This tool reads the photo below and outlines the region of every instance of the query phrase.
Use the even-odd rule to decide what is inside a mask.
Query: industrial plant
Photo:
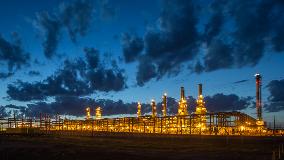
[[[180,88],[180,98],[176,116],[167,114],[167,94],[165,93],[162,97],[162,111],[160,117],[157,113],[157,106],[154,100],[151,101],[151,107],[152,111],[150,115],[144,115],[142,112],[142,105],[139,101],[137,104],[137,113],[136,117],[107,118],[103,118],[103,111],[101,107],[97,107],[94,111],[89,107],[85,108],[86,116],[84,120],[70,119],[64,119],[57,115],[54,120],[46,114],[40,114],[39,119],[18,119],[14,117],[0,120],[1,131],[7,133],[34,133],[51,134],[55,132],[74,133],[74,134],[89,133],[94,134],[97,132],[116,132],[139,133],[165,134],[196,135],[256,135],[263,136],[272,134],[272,131],[266,128],[266,124],[262,118],[261,83],[262,78],[260,74],[256,74],[256,107],[257,117],[255,118],[244,113],[235,111],[229,112],[208,112],[203,98],[202,89],[202,84],[198,84],[198,92],[195,111],[191,113],[188,112],[188,104],[186,99],[184,86]],[[92,115],[93,112],[95,116]]]

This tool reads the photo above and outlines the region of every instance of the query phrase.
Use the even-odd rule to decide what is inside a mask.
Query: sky
[[[197,94],[197,84],[202,83],[204,88],[203,92],[207,109],[211,112],[239,110],[256,118],[255,99],[255,73],[260,73],[263,78],[262,84],[263,118],[270,123],[275,115],[278,121],[284,122],[284,63],[284,3],[280,0],[199,0],[195,1],[185,0],[93,0],[73,0],[69,1],[57,0],[44,1],[30,0],[22,1],[18,0],[0,1],[0,17],[2,21],[0,27],[0,107],[0,116],[8,116],[15,112],[20,116],[36,116],[43,113],[77,116],[84,116],[84,107],[89,106],[93,107],[102,106],[105,115],[135,114],[138,100],[143,103],[145,113],[150,111],[149,100],[154,99],[159,103],[164,92],[168,93],[170,106],[168,111],[172,114],[176,114],[180,87],[184,85],[190,111],[194,111]]]

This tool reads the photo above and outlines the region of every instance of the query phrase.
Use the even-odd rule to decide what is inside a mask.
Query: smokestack
[[[198,96],[199,98],[201,94],[202,96],[202,84],[200,84],[202,83],[198,84]]]
[[[181,94],[180,92],[181,96],[181,99],[185,99],[185,96],[184,87],[181,87]]]
[[[260,74],[255,74],[256,82],[256,102],[257,118],[258,120],[262,120],[262,104],[261,89],[261,85],[262,87],[261,80],[262,78]]]
[[[163,100],[162,107],[163,107],[162,110],[164,118],[166,115],[167,117],[167,96],[166,92],[163,96]]]

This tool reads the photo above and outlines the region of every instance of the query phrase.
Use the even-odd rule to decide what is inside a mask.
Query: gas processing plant
[[[97,107],[93,112],[90,107],[85,108],[86,116],[85,120],[81,120],[63,119],[58,116],[53,119],[49,116],[45,114],[40,115],[39,119],[19,119],[15,118],[1,119],[1,130],[7,133],[36,132],[43,133],[52,133],[56,132],[75,133],[90,133],[94,134],[100,132],[116,132],[139,133],[173,134],[225,135],[270,135],[272,132],[266,128],[262,115],[261,88],[261,75],[256,73],[256,105],[257,117],[255,118],[243,113],[234,111],[232,112],[208,112],[203,98],[202,89],[202,84],[198,84],[198,88],[197,105],[194,113],[188,113],[187,101],[185,95],[185,91],[184,87],[181,87],[179,104],[177,107],[177,115],[167,115],[167,96],[165,93],[162,98],[162,107],[161,116],[158,116],[156,102],[152,99],[151,104],[152,111],[151,115],[143,115],[142,110],[142,105],[139,101],[137,104],[137,117],[108,118],[103,118],[103,112],[101,107]],[[95,117],[94,119],[91,113],[95,113]]]

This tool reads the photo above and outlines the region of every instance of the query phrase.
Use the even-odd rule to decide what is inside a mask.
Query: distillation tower
[[[157,117],[157,109],[156,104],[154,100],[151,101],[152,112],[152,116],[153,118]]]
[[[96,110],[96,119],[102,119],[102,111],[101,107],[97,107]]]
[[[137,117],[141,117],[141,104],[142,103],[138,102],[137,107]]]
[[[86,120],[92,119],[91,118],[91,111],[90,107],[87,107],[86,110]]]
[[[183,116],[188,115],[187,106],[187,102],[185,96],[184,87],[181,87],[181,94],[180,92],[181,96],[180,94],[181,97],[179,102],[178,115],[179,116]]]
[[[206,125],[206,115],[207,111],[205,105],[205,103],[203,99],[202,90],[202,84],[198,84],[198,91],[197,104],[195,113],[197,116],[197,120],[196,118],[197,123],[196,123],[198,128],[199,126],[201,129],[205,129]]]

